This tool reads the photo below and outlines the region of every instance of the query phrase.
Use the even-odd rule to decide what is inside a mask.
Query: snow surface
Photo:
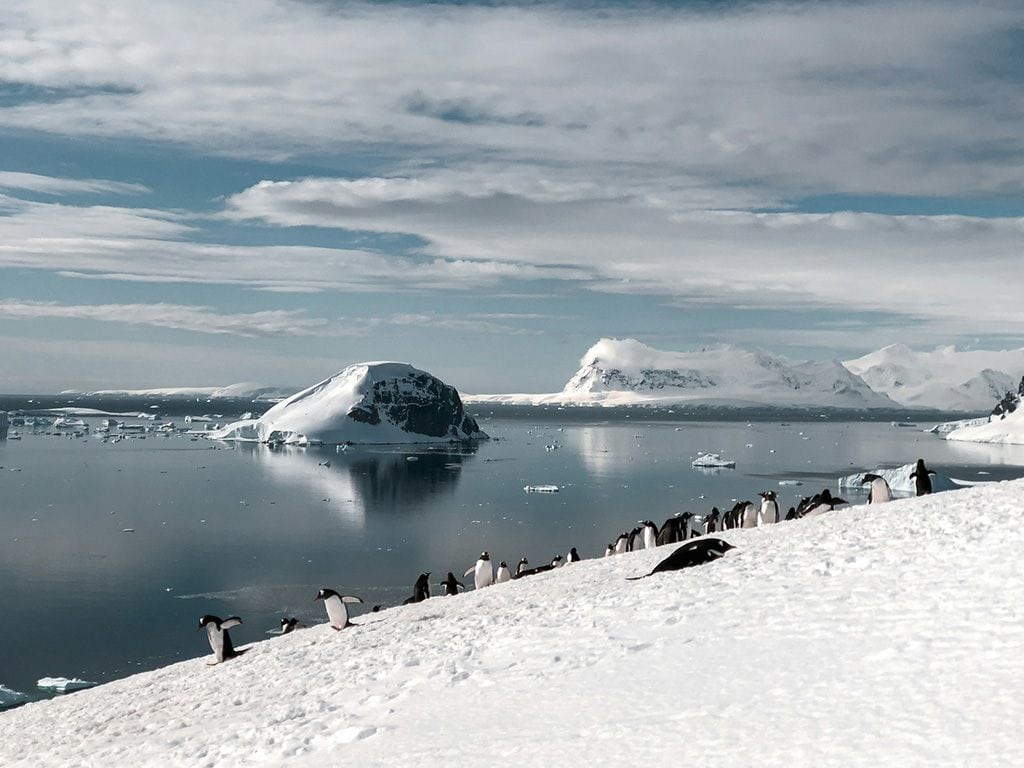
[[[675,547],[588,560],[519,581],[361,616],[359,625],[338,633],[323,625],[256,643],[243,657],[210,668],[206,656],[49,701],[34,703],[0,714],[0,765],[45,768],[75,764],[106,766],[555,766],[1024,766],[1024,696],[1024,591],[1019,555],[1024,543],[1024,480],[875,505],[846,508],[815,518],[720,534],[738,548],[713,564],[630,582],[625,577],[646,573]],[[207,641],[196,634],[197,653]]]
[[[391,362],[367,362],[351,365],[323,381],[299,392],[278,403],[257,419],[241,420],[205,434],[213,439],[306,445],[315,443],[408,444],[487,438],[472,419],[465,416],[458,393],[452,388],[429,374],[405,363]],[[412,421],[418,413],[429,415],[424,421],[429,421],[439,414],[448,413],[446,422],[439,432],[426,433]],[[397,421],[392,412],[398,410],[404,413],[405,422]]]
[[[875,468],[838,478],[838,488],[860,488],[866,492],[870,489],[870,484],[861,485],[860,481],[866,473],[875,474],[885,479],[893,493],[901,493],[916,494],[916,481],[909,476],[916,469],[916,461],[899,467],[887,469]],[[937,473],[930,476],[933,492],[953,490],[963,486],[946,476]]]
[[[902,405],[922,407],[951,411],[990,412],[994,405],[1008,391],[1015,391],[1024,372],[1024,349],[996,351],[959,351],[953,346],[939,347],[932,351],[916,352],[901,344],[894,344],[843,364],[869,384],[877,392],[884,393]]]
[[[1024,406],[1002,418],[994,417],[987,423],[974,426],[968,426],[952,431],[945,435],[946,440],[984,443],[1024,445]]]
[[[486,403],[570,404],[615,406],[645,404],[697,404],[730,407],[824,407],[858,409],[899,407],[892,400],[871,390],[866,384],[836,361],[816,362],[794,362],[782,357],[726,345],[690,352],[660,351],[633,339],[614,339],[602,338],[581,357],[580,368],[559,393],[539,395],[467,395],[467,402]]]

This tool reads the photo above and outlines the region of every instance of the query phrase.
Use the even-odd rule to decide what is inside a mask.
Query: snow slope
[[[503,403],[617,405],[648,404],[702,404],[728,406],[824,407],[858,409],[899,407],[885,395],[877,393],[838,362],[792,362],[782,357],[726,345],[689,352],[660,351],[633,339],[603,339],[592,346],[581,359],[579,368],[560,393],[544,395],[497,395],[468,397],[467,402]]]
[[[589,560],[520,581],[360,617],[361,625],[336,633],[324,625],[258,643],[245,656],[212,668],[203,657],[0,715],[0,765],[45,768],[60,766],[546,766],[1007,766],[1024,764],[1019,724],[1024,718],[1024,589],[1018,557],[1024,543],[1024,480],[838,511],[820,517],[724,534],[738,549],[709,565],[632,582],[624,578],[649,571],[673,547]],[[236,641],[260,636],[265,626],[234,629]],[[195,633],[196,653],[204,651],[205,638]]]
[[[960,428],[946,434],[944,439],[956,441],[1002,444],[1013,444],[1024,445],[1024,408],[1019,408],[1015,411],[1007,415],[1002,419],[994,417],[988,423]]]
[[[877,392],[884,393],[902,405],[924,407],[950,411],[987,412],[1008,391],[1015,390],[1024,372],[1024,349],[996,351],[959,351],[953,346],[940,347],[928,352],[916,352],[901,344],[894,344],[842,364],[859,376]]]
[[[214,439],[296,444],[314,443],[339,444],[347,442],[381,444],[438,442],[487,438],[472,417],[466,414],[457,391],[431,375],[404,363],[388,362],[368,362],[352,365],[323,381],[291,396],[271,408],[259,418],[235,422],[205,435]]]

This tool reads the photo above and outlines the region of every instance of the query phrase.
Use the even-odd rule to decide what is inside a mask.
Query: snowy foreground
[[[674,547],[587,561],[516,582],[360,617],[361,625],[338,633],[323,625],[259,643],[243,657],[209,668],[204,657],[0,715],[0,766],[267,765],[466,766],[638,765],[643,766],[971,766],[1024,765],[1024,696],[1024,587],[1019,559],[1024,543],[1024,480],[845,510],[814,518],[722,535],[739,548],[716,563],[629,583],[624,577],[645,573]],[[196,633],[197,652],[206,638]]]

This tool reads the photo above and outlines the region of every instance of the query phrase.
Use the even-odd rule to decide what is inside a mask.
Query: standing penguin
[[[505,561],[501,561],[497,570],[495,579],[495,583],[503,583],[511,580],[511,572]]]
[[[612,555],[616,554],[615,550],[615,546],[612,544],[608,544],[604,553],[604,557],[612,556]]]
[[[467,577],[472,573],[474,576],[475,589],[480,589],[492,585],[494,578],[493,567],[489,557],[489,552],[483,551],[474,566],[466,570],[463,577]]]
[[[705,533],[713,533],[718,532],[720,523],[720,512],[716,505],[709,514],[705,516],[704,521],[705,529]]]
[[[581,560],[576,547],[572,547],[569,552],[566,561],[570,563],[577,562]]]
[[[321,588],[314,600],[323,600],[329,620],[330,626],[337,631],[341,630],[351,625],[348,614],[347,603],[363,603],[362,598],[346,595],[341,595],[331,588]]]
[[[519,562],[517,566],[516,575],[517,577],[523,573],[527,568],[529,564],[526,557],[522,557]]]
[[[424,601],[430,597],[429,580],[430,572],[420,574],[414,586],[414,592],[412,597],[406,599],[402,604],[411,604]]]
[[[628,538],[626,551],[634,551],[640,549],[640,545],[643,541],[641,537],[643,533],[643,527],[637,526],[628,534]]]
[[[648,520],[643,523],[643,533],[644,549],[651,549],[657,546],[657,540],[659,531],[657,525],[652,521]]]
[[[777,502],[775,491],[764,491],[759,494],[762,499],[758,516],[758,525],[773,524],[779,522],[779,506]]]
[[[218,616],[206,614],[199,621],[198,628],[207,630],[208,640],[215,657],[214,665],[221,663],[228,659],[241,655],[242,651],[237,651],[233,646],[227,629],[241,624],[242,620],[236,616],[221,620]]]
[[[915,469],[910,475],[910,479],[916,479],[916,496],[928,495],[932,493],[932,487],[929,475],[937,474],[935,471],[927,469],[923,459],[918,459]]]
[[[447,596],[458,594],[458,588],[461,587],[465,590],[465,585],[458,581],[452,572],[448,572],[446,580],[440,582],[439,584],[445,588],[444,594]]]
[[[625,553],[627,549],[629,537],[629,533],[623,532],[618,538],[615,543],[615,554]]]
[[[757,510],[753,503],[746,501],[741,503],[742,505],[739,510],[739,527],[746,528],[756,527],[758,524],[758,515]]]
[[[885,479],[878,475],[870,473],[866,473],[859,483],[862,485],[870,483],[868,499],[868,505],[888,502],[892,500],[892,493],[889,485]]]
[[[563,557],[561,555],[557,555],[552,558],[551,564],[551,569],[558,568],[564,565]]]

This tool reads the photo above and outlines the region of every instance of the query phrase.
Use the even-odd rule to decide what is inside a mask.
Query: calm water
[[[418,573],[429,570],[435,583],[451,570],[460,575],[484,548],[513,565],[523,554],[538,565],[576,545],[583,557],[598,556],[615,536],[641,518],[663,519],[686,508],[699,514],[773,487],[784,507],[840,476],[872,466],[901,464],[922,457],[942,473],[975,481],[1024,476],[1024,447],[1003,448],[949,443],[921,432],[880,423],[608,422],[554,421],[541,423],[502,418],[481,422],[494,439],[471,450],[364,448],[338,453],[335,449],[277,450],[156,437],[113,444],[38,434],[0,442],[0,611],[6,628],[0,636],[0,684],[34,694],[38,677],[63,676],[105,681],[209,652],[205,635],[194,630],[201,614],[242,615],[245,624],[232,632],[237,644],[259,640],[287,614],[321,622],[322,607],[312,601],[318,587],[329,586],[364,597],[367,604],[395,605],[407,596]],[[737,469],[703,473],[690,467],[692,457],[709,449],[737,461]],[[526,494],[523,485],[545,483],[564,486],[558,494]],[[803,480],[803,487],[779,487],[779,479]]]

